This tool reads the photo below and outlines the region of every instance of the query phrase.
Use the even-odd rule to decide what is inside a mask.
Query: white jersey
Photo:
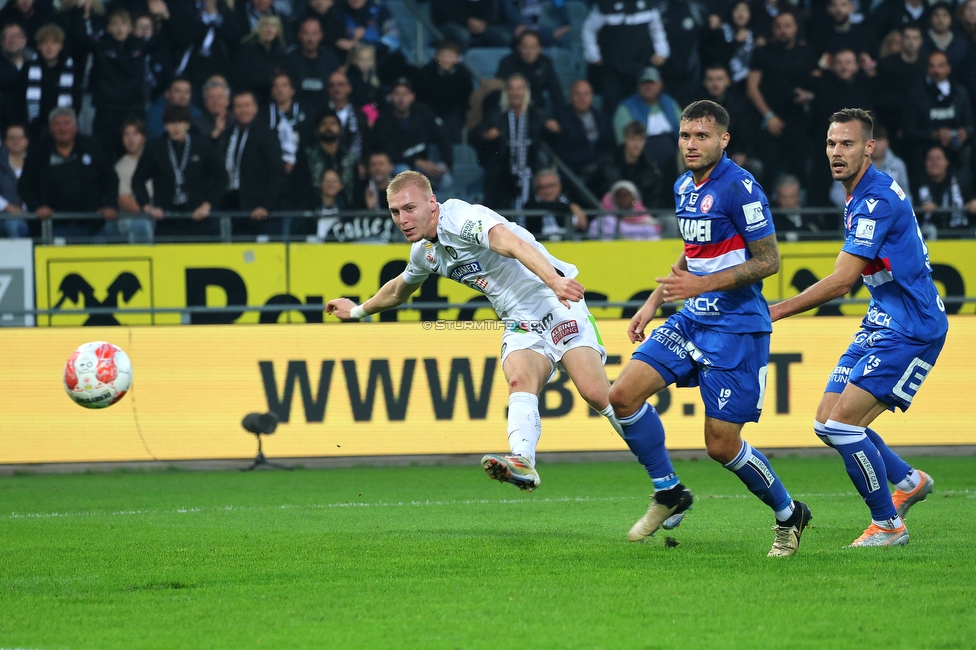
[[[552,290],[534,273],[516,259],[503,256],[490,250],[488,234],[491,228],[499,226],[508,228],[522,239],[530,243],[551,262],[558,273],[569,278],[575,278],[579,273],[577,268],[552,256],[528,231],[482,205],[473,205],[457,199],[451,199],[441,204],[436,241],[423,240],[412,244],[410,259],[402,277],[409,284],[421,284],[432,272],[449,278],[483,293],[499,316],[504,319],[532,320],[540,313],[551,311],[559,302]]]

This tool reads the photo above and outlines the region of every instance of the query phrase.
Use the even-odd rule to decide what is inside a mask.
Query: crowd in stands
[[[976,200],[972,181],[976,96],[976,0],[955,3],[923,0],[432,0],[9,0],[0,11],[0,209],[8,213],[34,212],[42,221],[59,212],[88,212],[88,220],[54,220],[55,236],[110,242],[219,234],[215,212],[235,211],[234,234],[342,239],[338,215],[348,210],[384,210],[390,177],[408,168],[428,175],[438,196],[476,199],[495,209],[536,211],[519,220],[540,237],[660,238],[663,225],[651,214],[673,207],[672,183],[681,171],[676,136],[682,107],[697,99],[713,99],[731,114],[729,155],[767,187],[783,238],[838,233],[845,190],[831,179],[822,145],[830,114],[844,107],[870,108],[877,120],[874,164],[891,175],[914,203],[922,231],[929,239],[976,227]],[[421,43],[408,46],[404,2],[427,18]],[[38,236],[38,220],[0,219],[0,236]],[[492,71],[475,70],[467,61],[507,48]],[[268,218],[285,210],[317,212],[320,219]],[[553,167],[559,159],[579,185]],[[810,214],[804,207],[826,208],[824,214]]]

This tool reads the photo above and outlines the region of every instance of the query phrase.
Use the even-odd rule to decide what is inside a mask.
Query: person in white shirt
[[[328,301],[325,312],[343,319],[358,319],[404,304],[430,274],[440,274],[483,293],[505,325],[500,358],[509,388],[508,433],[511,455],[485,455],[481,463],[491,478],[531,491],[542,483],[535,468],[535,451],[542,431],[537,397],[559,368],[569,375],[583,399],[608,419],[618,434],[622,434],[609,402],[610,385],[603,367],[607,356],[595,323],[584,302],[584,287],[576,280],[577,268],[552,256],[528,231],[483,206],[452,199],[439,204],[426,176],[412,170],[397,175],[386,189],[392,219],[412,245],[409,263],[403,273],[383,286],[375,295],[359,306],[345,297]]]

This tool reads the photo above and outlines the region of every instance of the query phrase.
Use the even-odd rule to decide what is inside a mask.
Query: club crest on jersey
[[[702,199],[701,207],[700,208],[702,213],[708,213],[711,208],[713,204],[713,197],[710,193]]]

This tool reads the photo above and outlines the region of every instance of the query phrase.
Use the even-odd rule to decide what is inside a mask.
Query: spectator
[[[142,205],[136,199],[132,189],[132,179],[139,161],[144,151],[147,140],[144,121],[137,119],[129,119],[122,125],[121,138],[125,153],[116,162],[114,168],[119,180],[118,206],[121,212],[142,213]],[[151,201],[152,195],[152,181],[148,180],[144,186]]]
[[[595,193],[602,194],[599,180],[602,176],[599,163],[602,152],[612,150],[616,145],[612,123],[607,115],[602,111],[593,107],[593,90],[588,81],[580,79],[574,82],[570,91],[570,106],[563,109],[558,118],[558,137],[554,148],[556,153],[585,184]]]
[[[23,99],[23,108],[31,136],[38,140],[47,128],[48,115],[55,107],[70,107],[76,111],[80,109],[81,99],[81,84],[84,70],[76,67],[74,59],[64,50],[65,32],[60,26],[49,24],[40,28],[36,33],[37,53],[32,61],[21,68],[18,81],[18,89],[14,96]]]
[[[976,42],[976,0],[966,0],[959,4],[956,14],[957,25],[959,29],[968,39],[971,46]]]
[[[0,27],[5,27],[12,24],[20,25],[29,38],[53,18],[52,4],[48,2],[43,2],[39,4],[33,0],[9,0],[0,11]],[[38,42],[35,37],[35,41],[27,43],[34,47]]]
[[[276,16],[264,16],[258,22],[253,32],[242,41],[234,60],[232,76],[234,88],[251,90],[263,102],[270,97],[270,80],[275,71],[285,66],[285,42],[281,19]]]
[[[301,135],[305,130],[307,115],[302,106],[294,100],[296,92],[291,78],[287,72],[279,71],[272,76],[271,95],[272,100],[268,107],[266,113],[269,127],[278,134],[281,149],[286,172],[290,174],[295,165],[297,153],[300,149]]]
[[[716,14],[709,17],[709,28],[703,41],[703,63],[706,69],[716,66],[727,68],[734,84],[743,84],[748,75],[753,52],[757,46],[756,37],[751,27],[751,12],[750,3],[746,0],[739,0],[732,5],[727,22],[723,22]]]
[[[323,32],[320,20],[310,14],[299,23],[297,35],[298,45],[292,47],[286,55],[286,62],[297,87],[297,99],[300,105],[304,106],[310,117],[314,117],[327,105],[328,99],[327,83],[330,76],[340,65],[330,49],[323,45]]]
[[[677,140],[681,110],[674,98],[663,92],[663,85],[657,68],[647,67],[638,79],[637,92],[623,101],[618,108],[614,116],[614,128],[618,143],[623,141],[623,128],[632,121],[638,121],[645,126],[647,137],[645,145],[645,154],[649,160],[660,168],[665,177],[673,178],[677,176]]]
[[[674,177],[665,178],[659,166],[649,160],[645,152],[647,137],[645,124],[638,121],[632,121],[623,128],[623,143],[617,147],[612,154],[604,156],[601,166],[603,173],[603,188],[608,188],[618,181],[625,180],[632,182],[638,189],[642,197],[647,201],[646,205],[652,208],[673,204],[671,187]],[[604,195],[602,188],[598,195]]]
[[[707,11],[705,4],[706,0],[671,0],[659,5],[663,25],[669,45],[670,53],[667,59],[659,68],[663,81],[668,88],[670,94],[678,100],[680,107],[690,103],[699,92],[702,73],[701,49]]]
[[[503,47],[508,46],[512,37],[512,31],[504,26],[492,23],[496,8],[494,0],[467,0],[463,2],[456,0],[430,0],[432,20],[445,36],[459,44],[462,50],[466,52],[470,47]]]
[[[345,38],[345,25],[336,6],[335,0],[309,0],[307,18],[314,18],[319,21],[323,35],[322,44],[333,56],[337,62],[345,58],[349,48],[343,48],[338,45],[339,41]],[[298,23],[300,28],[304,23],[304,19]]]
[[[904,106],[910,92],[924,81],[926,74],[926,64],[920,56],[920,50],[923,42],[921,28],[914,24],[908,24],[902,30],[901,48],[899,52],[880,59],[874,83],[878,122],[887,127],[894,136],[894,141],[900,145]]]
[[[901,51],[902,39],[902,35],[900,31],[895,30],[887,34],[882,40],[879,48],[878,57],[879,60],[892,55],[898,55]]]
[[[343,241],[344,237],[337,236],[336,231],[341,232],[342,219],[339,214],[346,209],[344,186],[339,174],[335,169],[327,168],[323,172],[319,181],[316,185],[316,210],[321,216],[315,223],[315,236],[318,241]]]
[[[566,104],[562,88],[551,59],[543,54],[539,35],[533,31],[523,31],[514,42],[514,51],[501,60],[495,77],[507,80],[512,74],[521,74],[528,82],[535,106],[547,117],[554,117],[562,111]]]
[[[563,46],[568,48],[569,44],[567,37],[571,29],[569,14],[564,0],[553,0],[548,4],[549,18],[555,20],[555,25],[545,19],[545,4],[538,0],[501,0],[502,11],[507,23],[514,27],[514,35],[517,39],[524,31],[535,31],[539,36],[543,47]]]
[[[230,102],[230,89],[224,78],[215,77],[208,80],[203,87],[204,110],[194,118],[194,127],[198,134],[209,138],[210,142],[215,145],[234,125],[234,115],[229,112]]]
[[[369,150],[369,142],[370,128],[378,115],[375,109],[371,109],[372,121],[362,109],[358,109],[350,101],[352,87],[343,68],[339,68],[329,76],[328,92],[329,100],[328,107],[338,115],[342,125],[342,144],[358,158],[362,157],[364,151]]]
[[[345,205],[354,204],[355,185],[358,175],[358,158],[350,151],[344,147],[341,141],[342,129],[338,116],[332,110],[328,110],[319,117],[316,129],[317,141],[305,144],[302,149],[303,155],[299,156],[292,177],[292,191],[298,205],[305,208],[313,207],[315,199],[315,191],[325,169],[335,169],[342,179],[345,195]]]
[[[229,16],[224,27],[224,37],[230,48],[231,54],[236,60],[237,52],[245,39],[256,32],[261,19],[274,17],[279,19],[279,31],[283,32],[284,26],[281,13],[274,5],[272,0],[248,0],[235,4],[235,9]],[[287,36],[282,33],[283,40],[287,41]]]
[[[114,160],[122,153],[120,125],[130,118],[144,119],[145,109],[145,80],[146,58],[150,50],[160,47],[161,39],[147,43],[134,36],[132,19],[128,11],[120,8],[109,13],[107,31],[91,44],[94,56],[92,79],[93,102],[96,108],[93,127],[93,136],[98,140],[103,151]]]
[[[384,211],[390,209],[387,199],[386,190],[393,177],[393,165],[388,154],[381,152],[374,152],[368,156],[368,174],[366,179],[357,194],[358,203],[356,207],[360,209]]]
[[[2,52],[0,58],[0,92],[16,92],[17,81],[20,71],[35,55],[34,51],[27,46],[27,37],[22,27],[18,23],[5,26],[0,33],[0,48]]]
[[[258,103],[252,91],[241,91],[235,94],[232,105],[236,124],[230,129],[220,149],[224,157],[224,165],[229,180],[228,190],[223,199],[224,209],[249,212],[250,219],[235,219],[234,231],[244,234],[274,234],[282,232],[280,224],[269,224],[265,222],[271,212],[280,208],[286,178],[279,140],[264,123],[257,119]]]
[[[389,11],[384,5],[373,0],[341,0],[339,6],[339,16],[346,25],[346,39],[338,41],[341,48],[351,52],[356,45],[369,44],[376,48],[377,59],[384,59],[388,53],[399,51],[399,40],[395,24]],[[343,46],[348,42],[348,47]]]
[[[906,26],[912,24],[924,25],[928,24],[928,6],[925,0],[885,0],[872,12],[872,22],[874,29],[874,36],[876,40],[881,40],[887,34],[895,30],[901,30]]]
[[[481,154],[482,164],[485,169],[485,201],[487,206],[493,209],[509,209],[514,205],[515,209],[521,209],[530,196],[532,175],[543,166],[539,148],[544,136],[544,118],[533,106],[529,87],[524,77],[516,74],[507,80],[504,92],[495,91],[485,98],[482,122],[477,129],[477,134],[483,144]]]
[[[574,231],[586,232],[589,222],[586,213],[578,204],[571,202],[564,193],[558,172],[553,169],[543,169],[536,174],[533,180],[534,193],[524,206],[525,211],[546,211],[550,213],[540,216],[525,216],[518,219],[518,223],[524,227],[535,236],[537,240],[561,240],[566,234],[566,227],[570,225]]]
[[[780,177],[776,184],[773,199],[774,204],[772,209],[774,225],[777,235],[788,241],[793,242],[802,239],[817,239],[835,237],[840,231],[840,220],[836,215],[824,214],[803,214],[801,210],[803,201],[803,194],[799,180],[790,173]]]
[[[699,98],[713,101],[725,108],[730,117],[729,132],[735,134],[726,148],[726,154],[738,165],[749,170],[758,180],[763,177],[762,164],[756,156],[756,125],[755,114],[749,101],[745,95],[741,85],[734,85],[728,69],[721,64],[711,64],[706,68],[703,83],[705,94]]]
[[[973,114],[969,96],[963,87],[950,79],[951,67],[945,53],[939,51],[930,53],[927,59],[927,78],[908,95],[904,114],[906,138],[910,140],[916,153],[912,159],[920,162],[930,147],[937,145],[945,149],[957,168],[966,168],[969,163],[971,146],[970,141],[974,133]],[[918,174],[917,165],[915,170],[909,169],[910,174]]]
[[[875,148],[870,154],[872,164],[878,169],[888,174],[902,189],[906,195],[911,196],[908,172],[905,162],[891,151],[887,128],[881,125],[876,125],[874,129]],[[843,209],[846,204],[846,192],[841,181],[835,181],[830,194],[832,203],[837,207]]]
[[[20,198],[17,185],[24,169],[29,141],[26,128],[20,124],[10,124],[4,131],[3,143],[0,149],[0,211],[8,214],[23,214],[23,203]],[[14,238],[23,238],[29,236],[29,228],[25,219],[0,219],[0,236]]]
[[[197,117],[201,116],[201,111],[192,104],[192,87],[189,80],[178,77],[171,80],[168,88],[160,98],[149,107],[146,113],[147,138],[151,140],[162,136],[165,131],[162,117],[166,107],[175,106],[187,108],[191,111],[192,116]]]
[[[606,240],[618,238],[634,240],[660,240],[662,227],[654,217],[647,213],[639,191],[631,181],[622,180],[616,182],[604,196],[601,201],[601,208],[611,212],[591,221],[588,230],[589,237]]]
[[[766,170],[783,170],[801,178],[806,176],[806,167],[810,157],[809,125],[806,108],[810,98],[811,74],[817,67],[816,57],[811,49],[798,40],[798,26],[796,16],[784,11],[773,19],[773,36],[771,42],[755,51],[747,83],[747,96],[762,118],[761,129],[768,135],[759,137],[760,155]]]
[[[921,205],[920,227],[927,240],[933,240],[950,230],[970,227],[971,215],[976,215],[976,201],[973,197],[972,188],[964,175],[958,174],[951,168],[949,158],[941,147],[933,144],[925,154],[925,173],[918,190],[918,201]],[[946,210],[936,215],[938,209]]]
[[[848,49],[854,52],[859,65],[866,72],[873,72],[878,49],[878,40],[866,22],[854,22],[855,8],[853,0],[829,0],[826,9],[827,19],[813,25],[808,36],[809,44],[820,61],[820,68],[826,68],[830,65],[824,55],[831,55],[843,49]]]
[[[19,192],[28,209],[44,221],[59,212],[98,212],[102,218],[56,221],[53,228],[55,236],[69,238],[81,237],[86,239],[95,236],[115,238],[120,234],[117,222],[118,179],[112,166],[93,139],[78,135],[76,117],[73,108],[66,106],[53,109],[48,116],[50,138],[43,140],[27,158],[18,186]],[[137,241],[151,241],[151,232],[133,232]]]
[[[665,64],[670,55],[670,48],[659,11],[655,9],[647,9],[645,3],[629,1],[598,0],[593,6],[582,26],[582,37],[585,59],[590,65],[590,79],[600,79],[600,92],[606,112],[613,111],[634,87],[648,65],[659,67]]]
[[[962,72],[967,61],[971,45],[965,36],[954,30],[951,6],[948,2],[940,1],[930,6],[928,28],[923,37],[921,56],[926,59],[931,52],[940,52],[944,53],[953,69]]]
[[[445,194],[449,193],[453,180],[449,171],[453,161],[452,146],[437,121],[436,114],[424,104],[416,102],[412,84],[406,77],[397,80],[390,93],[390,108],[382,112],[375,124],[373,134],[374,150],[388,152],[397,172],[412,169],[424,173],[430,180],[434,189]],[[439,160],[435,159],[432,149],[433,144],[438,148]]]
[[[148,143],[133,176],[133,189],[136,200],[145,212],[157,220],[157,236],[216,235],[219,229],[215,221],[208,218],[214,205],[219,205],[227,188],[227,173],[222,160],[208,139],[190,133],[192,117],[186,107],[170,106],[164,114],[165,135]],[[191,220],[166,218],[167,213],[192,213]],[[154,190],[152,198],[146,191],[146,182],[152,180]]]
[[[224,0],[203,0],[189,5],[197,10],[195,15],[187,16],[187,20],[180,24],[180,30],[185,32],[179,38],[180,45],[176,55],[176,67],[180,68],[177,74],[190,80],[195,91],[199,91],[206,80],[216,75],[229,77],[232,66],[232,53],[239,45],[240,36],[235,36],[236,40],[232,42],[228,40],[229,32],[233,30],[234,13]]]
[[[357,106],[371,106],[375,108],[379,105],[380,81],[376,66],[376,50],[374,46],[361,42],[350,50],[348,64],[346,68],[346,75],[352,87],[351,102]]]
[[[873,109],[873,96],[867,75],[859,69],[857,57],[854,51],[844,47],[830,57],[830,68],[824,71],[821,77],[813,80],[814,96],[811,105],[811,131],[814,136],[825,133],[830,123],[830,116],[849,105],[868,110]],[[829,194],[833,181],[829,166],[824,164],[813,164],[810,168],[807,187],[807,202],[812,207],[826,207],[832,205]]]
[[[452,144],[461,142],[462,131],[474,86],[474,79],[468,68],[460,64],[460,47],[452,40],[444,40],[438,45],[435,57],[419,71],[416,84],[418,98],[433,109],[441,120],[446,137]]]

